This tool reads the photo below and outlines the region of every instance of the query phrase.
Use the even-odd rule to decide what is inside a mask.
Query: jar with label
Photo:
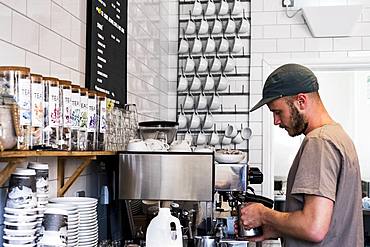
[[[96,150],[96,143],[97,123],[97,118],[98,120],[97,111],[97,101],[96,92],[89,90],[88,93],[88,117],[87,138],[87,150]]]
[[[79,146],[79,150],[82,151],[86,151],[87,149],[87,138],[88,118],[88,89],[84,88],[81,88],[80,91],[80,127]]]
[[[60,112],[60,98],[59,81],[57,78],[49,77],[43,77],[44,87],[44,132],[43,130],[44,147],[48,149],[58,149],[59,145]]]
[[[0,90],[2,94],[13,96],[19,108],[19,126],[20,132],[17,138],[17,149],[23,150],[27,150],[30,148],[31,134],[31,90],[30,73],[30,69],[25,67],[20,67],[0,66],[0,86],[2,89]]]
[[[96,146],[97,150],[101,150],[99,151],[105,150],[106,137],[107,125],[107,103],[106,94],[101,92],[97,92],[98,101],[98,105],[99,109],[98,110],[99,114],[97,133],[97,144]]]
[[[41,75],[35,74],[31,74],[31,149],[39,149],[43,147],[43,138],[44,116],[44,90],[43,79]]]
[[[72,123],[71,118],[71,104],[72,90],[71,92],[72,87],[72,83],[69,81],[63,80],[59,80],[60,91],[61,113],[61,122],[59,134],[60,139],[59,140],[59,149],[68,151],[71,150],[71,127]]]
[[[72,105],[71,112],[71,150],[75,151],[80,149],[79,148],[79,143],[80,115],[80,88],[78,85],[72,85],[72,89],[71,104]]]

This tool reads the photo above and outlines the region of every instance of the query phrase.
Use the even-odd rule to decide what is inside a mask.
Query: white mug
[[[223,91],[227,89],[228,85],[228,80],[226,76],[227,75],[222,74],[219,78],[219,79],[216,90],[219,91]]]
[[[178,128],[181,129],[185,129],[187,125],[187,119],[184,113],[181,112],[178,116],[178,125],[179,123]]]
[[[181,92],[186,91],[188,87],[188,82],[185,76],[186,75],[181,75],[181,77],[180,77],[177,89],[180,93]]]
[[[215,51],[216,43],[215,45],[215,40],[213,38],[209,37],[207,40],[205,50],[206,53],[211,53]]]
[[[185,33],[186,34],[191,35],[189,34],[194,34],[196,30],[196,26],[194,21],[190,19],[189,19],[186,26]]]
[[[223,37],[220,42],[218,48],[218,52],[228,52],[229,48],[229,43],[227,39]]]
[[[230,138],[234,138],[237,134],[238,133],[237,128],[233,125],[228,125],[225,130],[225,136]]]
[[[201,86],[201,81],[198,75],[194,75],[194,76],[191,82],[190,89],[192,91],[196,91],[200,90]]]
[[[197,109],[199,110],[203,110],[207,108],[207,98],[205,94],[204,93],[203,91],[199,96],[198,99]]]
[[[205,13],[206,16],[211,16],[215,14],[215,10],[216,10],[215,4],[213,0],[208,0],[208,1]]]
[[[193,7],[191,13],[193,16],[197,16],[201,15],[202,11],[202,5],[200,1],[198,0],[196,0],[193,5]]]
[[[198,66],[197,68],[197,72],[204,72],[206,71],[208,67],[208,63],[207,59],[203,56],[201,56],[199,60]]]
[[[242,33],[240,34],[249,33],[250,31],[250,24],[248,19],[247,18],[243,18],[241,21],[238,31],[238,34]]]
[[[228,56],[226,60],[225,65],[223,71],[226,72],[230,72],[234,70],[235,66],[235,62],[233,57],[232,56]]]
[[[229,6],[226,0],[222,0],[220,6],[218,13],[218,15],[224,15],[228,14],[229,10]]]
[[[149,149],[146,143],[140,139],[131,139],[127,145],[127,150],[130,151],[149,151]]]
[[[190,72],[194,71],[195,65],[194,59],[190,56],[188,57],[187,58],[185,63],[185,67],[184,71],[186,72]]]
[[[222,65],[221,61],[218,57],[214,57],[212,61],[212,63],[210,71],[215,72],[219,72],[221,69]]]
[[[191,52],[193,54],[200,53],[202,49],[202,43],[200,39],[199,38],[195,38],[193,44]]]
[[[225,33],[226,33],[230,34],[235,33],[236,27],[235,21],[233,19],[229,18],[225,29]]]
[[[236,144],[239,144],[243,142],[243,139],[240,132],[238,132],[238,133],[233,139],[232,137],[232,142]]]
[[[231,144],[231,140],[233,140],[229,137],[225,136],[223,136],[221,144],[222,142],[223,145],[227,145]]]
[[[215,34],[220,34],[222,31],[222,24],[221,20],[217,18],[216,20],[215,18],[214,24],[212,30],[212,32],[210,33]]]
[[[215,85],[214,78],[209,74],[208,74],[205,81],[204,85],[203,90],[208,91],[213,90],[214,88],[214,83]]]
[[[187,94],[185,97],[183,107],[184,105],[184,109],[191,110],[189,109],[193,109],[194,105],[194,98],[192,94],[188,93]]]
[[[209,144],[212,145],[218,145],[219,143],[219,137],[217,133],[216,132],[212,132],[211,136],[210,137]]]
[[[189,128],[192,129],[196,129],[200,127],[200,123],[201,123],[199,114],[196,112],[194,112],[191,117],[190,122]]]
[[[214,119],[212,113],[209,112],[208,111],[206,115],[205,115],[202,128],[204,129],[208,129],[212,128],[214,123]]]
[[[202,131],[198,134],[197,139],[197,145],[202,145],[206,144],[207,138],[204,132]]]
[[[191,148],[189,142],[190,141],[183,139],[185,140],[179,140],[172,142],[169,148],[169,151],[175,152],[173,151],[187,152],[191,152]],[[191,137],[191,134],[190,135]],[[191,141],[190,142],[191,144]]]
[[[183,38],[180,40],[179,49],[179,53],[183,54],[184,53],[188,52],[189,50],[189,45],[188,41]]]
[[[147,145],[149,149],[149,150],[154,151],[167,151],[169,147],[169,145],[168,144],[163,142],[159,140],[153,139],[148,139],[144,141]]]
[[[193,138],[190,130],[189,130],[185,133],[184,140],[182,141],[186,141],[190,149],[190,146],[193,140]]]
[[[241,37],[235,37],[233,43],[231,51],[234,53],[238,53],[242,51],[243,45],[243,43],[241,39],[239,38]]]
[[[208,22],[204,19],[202,19],[199,27],[198,34],[207,34],[209,30],[209,26]]]
[[[212,110],[218,110],[221,104],[221,100],[219,94],[217,93],[213,93],[213,95],[210,99],[209,104],[209,109]]]
[[[233,8],[232,9],[231,14],[234,15],[238,15],[242,13],[243,8],[241,3],[240,0],[234,0]]]
[[[247,140],[251,138],[252,134],[252,130],[248,127],[244,127],[241,131],[241,135],[244,140]]]

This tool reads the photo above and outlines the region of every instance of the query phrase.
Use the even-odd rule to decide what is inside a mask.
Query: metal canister
[[[241,211],[244,206],[244,204],[239,204],[238,207],[238,236],[242,238],[247,237],[253,237],[260,236],[263,234],[262,227],[253,228],[248,230],[246,229],[245,228],[241,220]]]

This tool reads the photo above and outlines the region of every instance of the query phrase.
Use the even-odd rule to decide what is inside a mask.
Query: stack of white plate
[[[60,208],[65,210],[68,212],[67,227],[67,246],[79,246],[79,214],[78,207],[72,204],[55,203],[51,203],[46,207],[51,208]]]
[[[98,232],[97,209],[97,199],[93,198],[83,197],[60,197],[56,198],[53,198],[48,201],[52,203],[62,204],[73,205],[77,207],[79,215],[78,236],[78,246],[83,247],[90,247],[97,246],[98,240]],[[72,244],[68,246],[73,246]]]
[[[30,209],[17,209],[5,207],[4,210],[4,225],[3,246],[10,246],[14,247],[23,246],[30,246],[28,247],[36,246],[36,237],[37,225],[38,211],[36,208]]]

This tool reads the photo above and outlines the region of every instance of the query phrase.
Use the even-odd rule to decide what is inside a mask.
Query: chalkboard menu
[[[127,34],[126,30],[127,24],[127,0],[87,0],[87,7],[86,52],[86,80],[85,85],[90,89],[102,92],[107,93],[109,98],[114,99],[118,105],[122,105],[126,103],[126,93],[127,89],[126,78],[127,65],[126,67],[127,55]]]

